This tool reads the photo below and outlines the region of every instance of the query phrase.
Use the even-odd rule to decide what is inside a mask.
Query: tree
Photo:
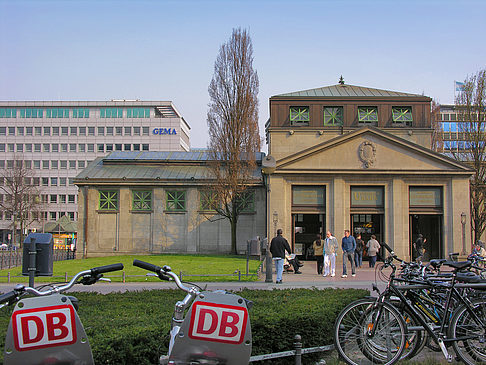
[[[255,181],[256,154],[260,149],[261,142],[258,125],[258,94],[259,82],[257,73],[253,68],[253,49],[251,39],[247,31],[239,28],[234,29],[228,42],[221,46],[214,67],[214,73],[208,89],[210,98],[207,120],[209,131],[209,141],[208,145],[210,160],[210,173],[215,185],[211,185],[214,210],[221,216],[229,220],[231,227],[231,253],[236,255],[236,232],[238,217],[245,208],[245,191],[251,183]]]
[[[0,200],[0,208],[6,216],[12,217],[12,242],[16,243],[16,237],[17,229],[20,228],[20,242],[23,242],[23,232],[39,215],[39,210],[42,204],[39,191],[34,172],[32,169],[27,167],[26,161],[15,156],[14,159],[7,161],[7,168],[0,170],[0,192],[3,196]]]
[[[455,105],[458,122],[458,130],[465,141],[458,141],[458,151],[454,155],[457,159],[462,161],[469,165],[474,169],[475,173],[470,181],[471,217],[471,226],[474,233],[474,242],[480,239],[486,228],[486,205],[484,204],[486,196],[486,122],[485,118],[486,92],[486,70],[481,70],[475,74],[465,79],[463,89],[456,98]]]
[[[443,152],[443,140],[442,136],[443,132],[441,121],[440,109],[440,105],[434,100],[432,100],[431,107],[431,123],[433,131],[432,136],[432,150],[438,152]]]

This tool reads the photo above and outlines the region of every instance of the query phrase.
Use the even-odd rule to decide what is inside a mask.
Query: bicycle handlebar
[[[115,263],[117,264],[112,264],[99,267],[92,268],[91,271],[93,275],[96,275],[109,272],[115,271],[122,270],[124,267],[122,263]]]
[[[11,291],[0,295],[0,304],[7,303],[17,298],[18,294],[18,292],[14,290]]]
[[[146,262],[135,259],[134,258],[133,265],[144,269],[146,269],[145,270],[154,272],[158,274],[161,270],[162,272],[162,268],[156,265]]]

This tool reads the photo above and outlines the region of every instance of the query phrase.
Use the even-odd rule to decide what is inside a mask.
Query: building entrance
[[[324,232],[324,214],[292,214],[293,226],[293,230],[294,234],[292,243],[294,252],[301,258],[307,260],[314,258],[312,246],[313,241],[316,239],[316,235]]]
[[[444,253],[442,241],[442,215],[432,214],[410,214],[410,231],[411,240],[409,250],[410,248],[410,254],[413,260],[418,256],[413,247],[413,243],[417,240],[419,234],[422,234],[427,240],[424,246],[425,250],[423,261],[430,261],[430,259],[439,258],[444,258]]]
[[[371,235],[375,235],[377,240],[381,244],[383,241],[383,234],[382,230],[383,224],[383,214],[351,214],[352,229],[352,233],[356,239],[357,234],[361,234],[361,238],[366,244],[371,237]],[[363,259],[369,259],[365,249],[363,253]],[[379,259],[383,258],[383,247],[380,251],[380,255]]]

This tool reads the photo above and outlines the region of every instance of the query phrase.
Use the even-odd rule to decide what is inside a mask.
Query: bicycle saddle
[[[460,270],[470,267],[473,264],[469,261],[463,261],[459,262],[451,261],[446,261],[442,264],[451,267],[455,269]]]

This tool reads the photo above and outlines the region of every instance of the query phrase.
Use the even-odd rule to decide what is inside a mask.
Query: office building
[[[72,221],[77,222],[78,200],[78,189],[73,183],[73,178],[81,172],[92,161],[113,151],[145,152],[150,151],[190,151],[190,127],[172,103],[167,101],[113,100],[109,101],[8,101],[0,102],[0,169],[13,168],[15,159],[34,171],[34,184],[39,185],[43,203],[41,215],[26,228],[27,231],[33,230],[42,231],[50,223],[55,222],[65,215]],[[0,241],[7,242],[11,239],[12,217],[0,211]]]

